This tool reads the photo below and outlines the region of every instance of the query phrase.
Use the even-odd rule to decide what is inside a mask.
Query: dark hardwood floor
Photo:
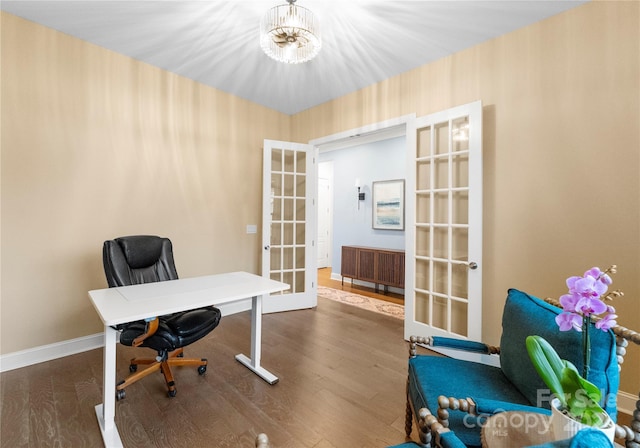
[[[200,377],[194,368],[176,368],[177,397],[168,399],[161,373],[152,375],[127,389],[127,398],[116,404],[116,422],[125,447],[254,447],[256,434],[267,432],[273,448],[294,447],[338,448],[383,447],[403,442],[408,349],[403,337],[403,322],[397,319],[321,298],[316,309],[264,315],[262,365],[280,377],[280,382],[272,387],[233,359],[236,353],[249,354],[250,314],[246,312],[224,317],[219,327],[207,337],[187,349],[186,356],[204,356],[210,361],[206,375]],[[102,353],[100,349],[0,374],[0,447],[99,447],[102,443],[93,407],[102,400]],[[128,359],[150,350],[118,346],[118,376],[123,379],[128,373]]]

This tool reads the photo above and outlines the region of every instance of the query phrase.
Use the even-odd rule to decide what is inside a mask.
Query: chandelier
[[[297,0],[287,0],[288,4],[276,6],[267,11],[261,22],[260,31],[260,40],[263,51],[269,56],[277,61],[292,64],[302,63],[312,59],[320,52],[321,44],[319,22],[311,11],[303,7],[293,5]]]

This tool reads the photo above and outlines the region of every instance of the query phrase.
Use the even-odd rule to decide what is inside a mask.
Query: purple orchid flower
[[[564,312],[556,316],[555,320],[559,327],[559,331],[569,331],[574,328],[577,331],[582,331],[581,324],[582,326],[582,317],[578,314],[570,312]]]
[[[580,297],[587,298],[598,298],[607,292],[608,285],[589,275],[581,278],[577,277],[570,288],[570,293],[579,295]]]
[[[572,313],[576,312],[576,305],[580,298],[579,296],[571,294],[566,294],[560,297],[560,302],[563,307],[564,311]]]
[[[586,297],[582,297],[576,304],[576,311],[580,313],[585,316],[590,316],[593,314],[598,315],[607,311],[607,307],[600,299],[596,298]]]
[[[561,332],[575,330],[582,333],[583,365],[582,375],[587,381],[590,367],[590,343],[589,330],[592,325],[592,317],[598,317],[595,326],[598,330],[607,331],[617,325],[615,310],[612,306],[605,304],[604,300],[610,300],[614,297],[624,295],[619,291],[607,294],[608,288],[613,283],[609,273],[616,273],[616,266],[612,265],[608,270],[602,271],[596,267],[587,270],[582,277],[574,276],[567,278],[566,283],[569,292],[561,296],[559,300],[564,311],[554,318]]]
[[[584,276],[590,276],[598,280],[608,286],[609,285],[613,282],[611,278],[606,272],[602,272],[598,267],[594,267],[589,270],[585,272]]]
[[[595,327],[603,331],[607,331],[617,325],[617,321],[615,320],[618,316],[615,314],[607,314],[600,320],[595,323]]]

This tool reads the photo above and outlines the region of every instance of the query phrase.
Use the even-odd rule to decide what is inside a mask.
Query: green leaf
[[[563,370],[563,375],[561,379],[562,386],[567,396],[567,408],[570,414],[577,420],[589,425],[600,425],[602,421],[603,410],[598,403],[601,397],[601,393],[597,386],[581,377],[573,365],[572,368],[567,368]]]
[[[526,337],[526,345],[529,356],[537,372],[553,394],[557,397],[561,404],[575,420],[591,426],[600,426],[603,422],[604,411],[598,404],[601,398],[601,392],[594,384],[588,381],[581,376],[574,364],[566,360],[562,360],[550,344],[542,337],[534,335]]]
[[[553,348],[545,339],[537,335],[533,335],[526,338],[526,345],[529,356],[536,370],[542,379],[552,392],[561,402],[564,406],[566,404],[564,393],[561,381],[563,369],[566,365]]]

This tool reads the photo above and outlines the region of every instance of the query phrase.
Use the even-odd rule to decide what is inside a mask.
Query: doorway
[[[379,299],[398,304],[403,304],[403,290],[392,290],[385,294],[375,292],[374,285],[357,280],[353,282],[349,279],[343,283],[341,279],[341,246],[352,245],[377,246],[404,250],[404,231],[380,231],[372,228],[372,182],[406,177],[406,152],[405,125],[407,117],[349,132],[309,142],[319,149],[318,180],[318,286],[324,286]],[[359,200],[356,185],[360,185],[365,200]],[[333,231],[334,217],[342,223]],[[329,192],[330,200],[323,199],[323,191]]]
[[[410,334],[443,334],[453,337],[481,340],[482,274],[482,102],[477,101],[418,118],[414,114],[354,130],[310,141],[320,152],[329,148],[335,149],[341,146],[352,146],[353,141],[363,136],[374,141],[380,140],[383,134],[395,130],[406,138],[406,186],[404,219],[407,229],[405,276],[405,339]],[[362,198],[360,179],[356,177],[357,195],[358,209]],[[349,195],[349,188],[344,185],[344,191]],[[340,178],[336,172],[334,179]]]

